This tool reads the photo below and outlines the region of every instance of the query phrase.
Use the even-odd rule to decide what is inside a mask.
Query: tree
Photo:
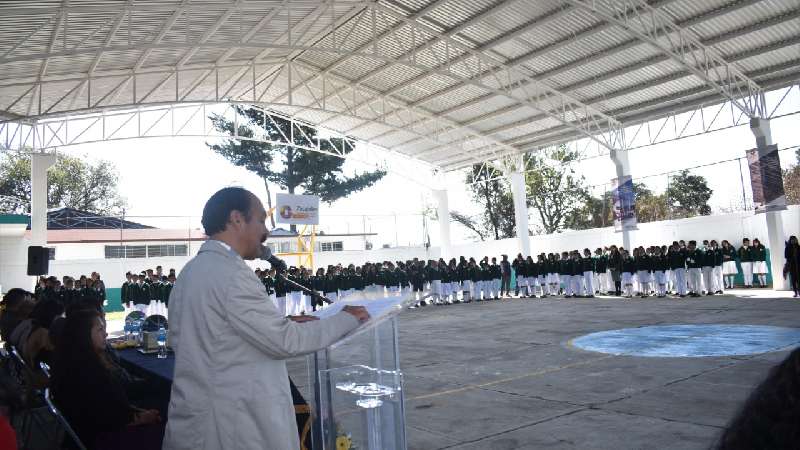
[[[48,208],[67,207],[103,215],[120,215],[126,203],[117,190],[118,175],[112,162],[101,160],[91,164],[85,159],[59,154],[54,166],[50,168],[47,175],[48,187]],[[0,211],[12,213],[30,213],[31,191],[31,160],[27,154],[6,152],[0,159]]]
[[[526,168],[526,182],[528,193],[528,203],[535,208],[539,215],[542,231],[549,234],[574,226],[583,226],[584,221],[578,219],[582,212],[586,213],[585,209],[587,202],[590,197],[585,187],[584,177],[577,175],[572,165],[580,156],[579,152],[569,150],[563,145],[556,149],[532,154],[528,161]]]
[[[457,223],[461,224],[475,233],[479,239],[484,240],[488,238],[501,239],[515,236],[515,217],[513,199],[506,179],[498,171],[482,170],[482,165],[474,165],[466,177],[466,182],[470,190],[473,201],[480,205],[482,213],[475,217],[471,217],[456,211],[451,212],[451,218]]]
[[[300,193],[319,196],[322,201],[330,203],[371,186],[387,174],[382,169],[346,177],[343,172],[344,158],[298,147],[302,146],[315,147],[318,141],[321,151],[332,151],[336,148],[343,156],[352,151],[353,147],[348,140],[341,138],[322,139],[313,127],[300,125],[277,116],[266,117],[261,109],[235,106],[236,113],[245,120],[239,124],[238,135],[245,137],[263,136],[266,141],[285,142],[291,137],[294,145],[274,144],[245,140],[226,139],[222,144],[206,144],[213,150],[235,165],[243,167],[259,176],[263,180],[267,194],[268,206],[272,208],[270,182],[291,193]],[[210,118],[215,129],[220,132],[233,134],[235,123],[220,115],[212,114]],[[275,218],[271,218],[273,227]]]
[[[672,216],[679,217],[690,217],[698,215],[707,215],[711,213],[711,209],[707,202],[714,191],[708,187],[706,179],[702,176],[696,175],[691,175],[688,170],[682,170],[675,175],[671,176],[669,182],[669,186],[666,192],[666,197],[672,204]]]
[[[800,204],[800,149],[796,151],[796,164],[790,166],[786,169],[783,170],[783,181],[787,204]]]

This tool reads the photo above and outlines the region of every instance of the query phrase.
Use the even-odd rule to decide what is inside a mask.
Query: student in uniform
[[[738,273],[736,262],[736,252],[733,246],[727,240],[723,240],[721,249],[723,261],[722,271],[724,279],[724,288],[729,289],[734,289],[734,281],[735,277]]]
[[[458,267],[457,263],[455,258],[451,258],[448,264],[447,269],[450,282],[451,299],[452,303],[460,303],[459,294],[462,290]]]
[[[650,261],[643,247],[641,247],[634,249],[634,256],[636,272],[636,279],[638,282],[638,295],[642,298],[646,298],[649,296],[650,288]]]
[[[450,274],[445,263],[443,259],[440,259],[437,263],[437,268],[440,274],[441,280],[441,304],[446,305],[451,304],[451,289],[450,291],[451,283]]]
[[[325,281],[323,289],[323,295],[330,300],[335,303],[338,301],[338,289],[335,266],[329,265],[327,269],[327,273],[325,275]]]
[[[686,263],[688,271],[689,297],[700,297],[702,293],[702,268],[704,253],[698,247],[697,249],[696,241],[692,240],[688,243]]]
[[[767,277],[768,269],[766,259],[766,248],[762,245],[758,239],[753,239],[752,243],[753,261],[753,274],[756,275],[760,288],[767,288]]]
[[[666,296],[667,280],[666,272],[670,266],[666,255],[663,254],[660,247],[655,247],[653,253],[651,264],[653,271],[656,295],[659,298],[663,298]]]
[[[540,289],[542,299],[543,298],[547,297],[548,293],[547,277],[548,273],[546,254],[542,253],[538,255],[536,264],[537,270],[537,283]]]
[[[549,270],[550,270],[549,277],[550,295],[556,296],[560,294],[560,272],[561,264],[560,257],[558,253],[550,253]]]
[[[711,240],[710,245],[714,254],[713,280],[714,284],[714,292],[717,294],[724,294],[723,271],[723,265],[724,259],[722,250],[716,240]]]
[[[441,274],[438,267],[438,262],[435,260],[429,260],[426,272],[426,279],[430,284],[431,292],[435,297],[435,304],[439,305],[443,303],[442,295],[443,297]]]
[[[743,275],[745,288],[751,288],[753,280],[753,251],[750,245],[750,241],[747,237],[743,239],[742,247],[739,248],[738,253]]]
[[[577,298],[578,297],[584,297],[583,288],[584,284],[582,266],[582,259],[579,251],[574,249],[571,253],[569,266],[570,274],[570,279],[572,287],[572,296]]]
[[[462,300],[465,304],[471,301],[470,293],[471,291],[471,284],[469,272],[470,271],[469,264],[465,257],[461,256],[457,266],[458,278],[462,295]]]
[[[608,278],[608,258],[603,249],[601,248],[596,248],[594,257],[595,277],[595,293],[607,293],[611,291],[610,284]]]
[[[569,252],[562,252],[559,261],[558,272],[561,290],[565,298],[572,297],[571,269],[571,263],[570,265],[571,258]]]
[[[686,268],[686,253],[682,250],[677,242],[674,241],[667,254],[668,266],[675,279],[674,285],[677,295],[682,298],[686,296],[687,292]]]
[[[516,265],[515,269],[516,287],[515,292],[517,297],[520,298],[530,296],[531,288],[529,284],[529,268],[521,254],[517,256],[519,260],[515,260]]]
[[[702,267],[701,267],[703,278],[703,284],[707,295],[714,295],[714,277],[713,270],[715,262],[715,257],[714,252],[709,243],[706,239],[702,248]]]
[[[492,298],[496,299],[500,299],[501,295],[501,290],[502,270],[500,266],[497,262],[496,257],[492,257],[490,266],[489,264],[490,282],[490,289]]]
[[[480,298],[480,292],[478,284],[479,282],[480,274],[479,268],[475,259],[471,257],[468,262],[467,270],[466,275],[467,273],[468,279],[464,282],[469,284],[469,291],[468,293],[470,301],[478,301]]]
[[[520,274],[524,260],[520,252],[516,257],[511,264],[515,278],[515,296],[518,297],[520,296],[520,292],[523,286],[523,283]]]
[[[122,284],[120,293],[121,297],[121,303],[127,307],[130,307],[132,302],[130,295],[129,289],[132,283],[132,275],[130,271],[125,273],[126,281]]]
[[[595,261],[592,257],[591,250],[585,247],[584,252],[584,256],[581,262],[583,274],[583,281],[585,289],[585,296],[589,298],[595,298]]]
[[[532,256],[528,256],[525,261],[525,265],[527,274],[527,284],[529,287],[529,297],[534,298],[541,294],[539,291],[541,286],[538,279],[539,273],[539,267],[538,263],[533,260]]]
[[[627,252],[629,251],[623,249],[620,253],[621,257],[621,284],[623,297],[632,298],[634,291],[634,276],[636,272],[636,262],[632,256]]]

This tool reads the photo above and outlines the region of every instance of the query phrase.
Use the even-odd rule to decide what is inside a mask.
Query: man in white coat
[[[348,306],[341,312],[325,320],[286,318],[270,300],[262,284],[245,262],[262,256],[262,244],[268,235],[265,223],[267,214],[259,200],[251,193],[241,188],[224,188],[213,195],[204,206],[202,222],[209,239],[182,271],[172,291],[170,301],[170,341],[177,357],[163,449],[172,450],[260,449],[281,450],[297,450],[300,446],[285,359],[312,352],[330,345],[370,317],[364,308]]]

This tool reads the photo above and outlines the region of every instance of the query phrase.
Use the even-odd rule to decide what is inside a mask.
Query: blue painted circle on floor
[[[770,352],[800,345],[800,329],[769,326],[742,325],[700,324],[698,325],[680,325],[652,326],[604,331],[582,336],[571,341],[572,345],[585,350],[617,355],[656,357],[700,357],[744,355]]]

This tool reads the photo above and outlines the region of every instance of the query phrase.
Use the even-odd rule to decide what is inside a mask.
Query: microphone
[[[272,251],[270,247],[262,245],[261,248],[261,254],[260,259],[265,260],[270,263],[271,267],[275,269],[279,273],[287,271],[287,266],[285,262],[276,256],[272,254]]]

